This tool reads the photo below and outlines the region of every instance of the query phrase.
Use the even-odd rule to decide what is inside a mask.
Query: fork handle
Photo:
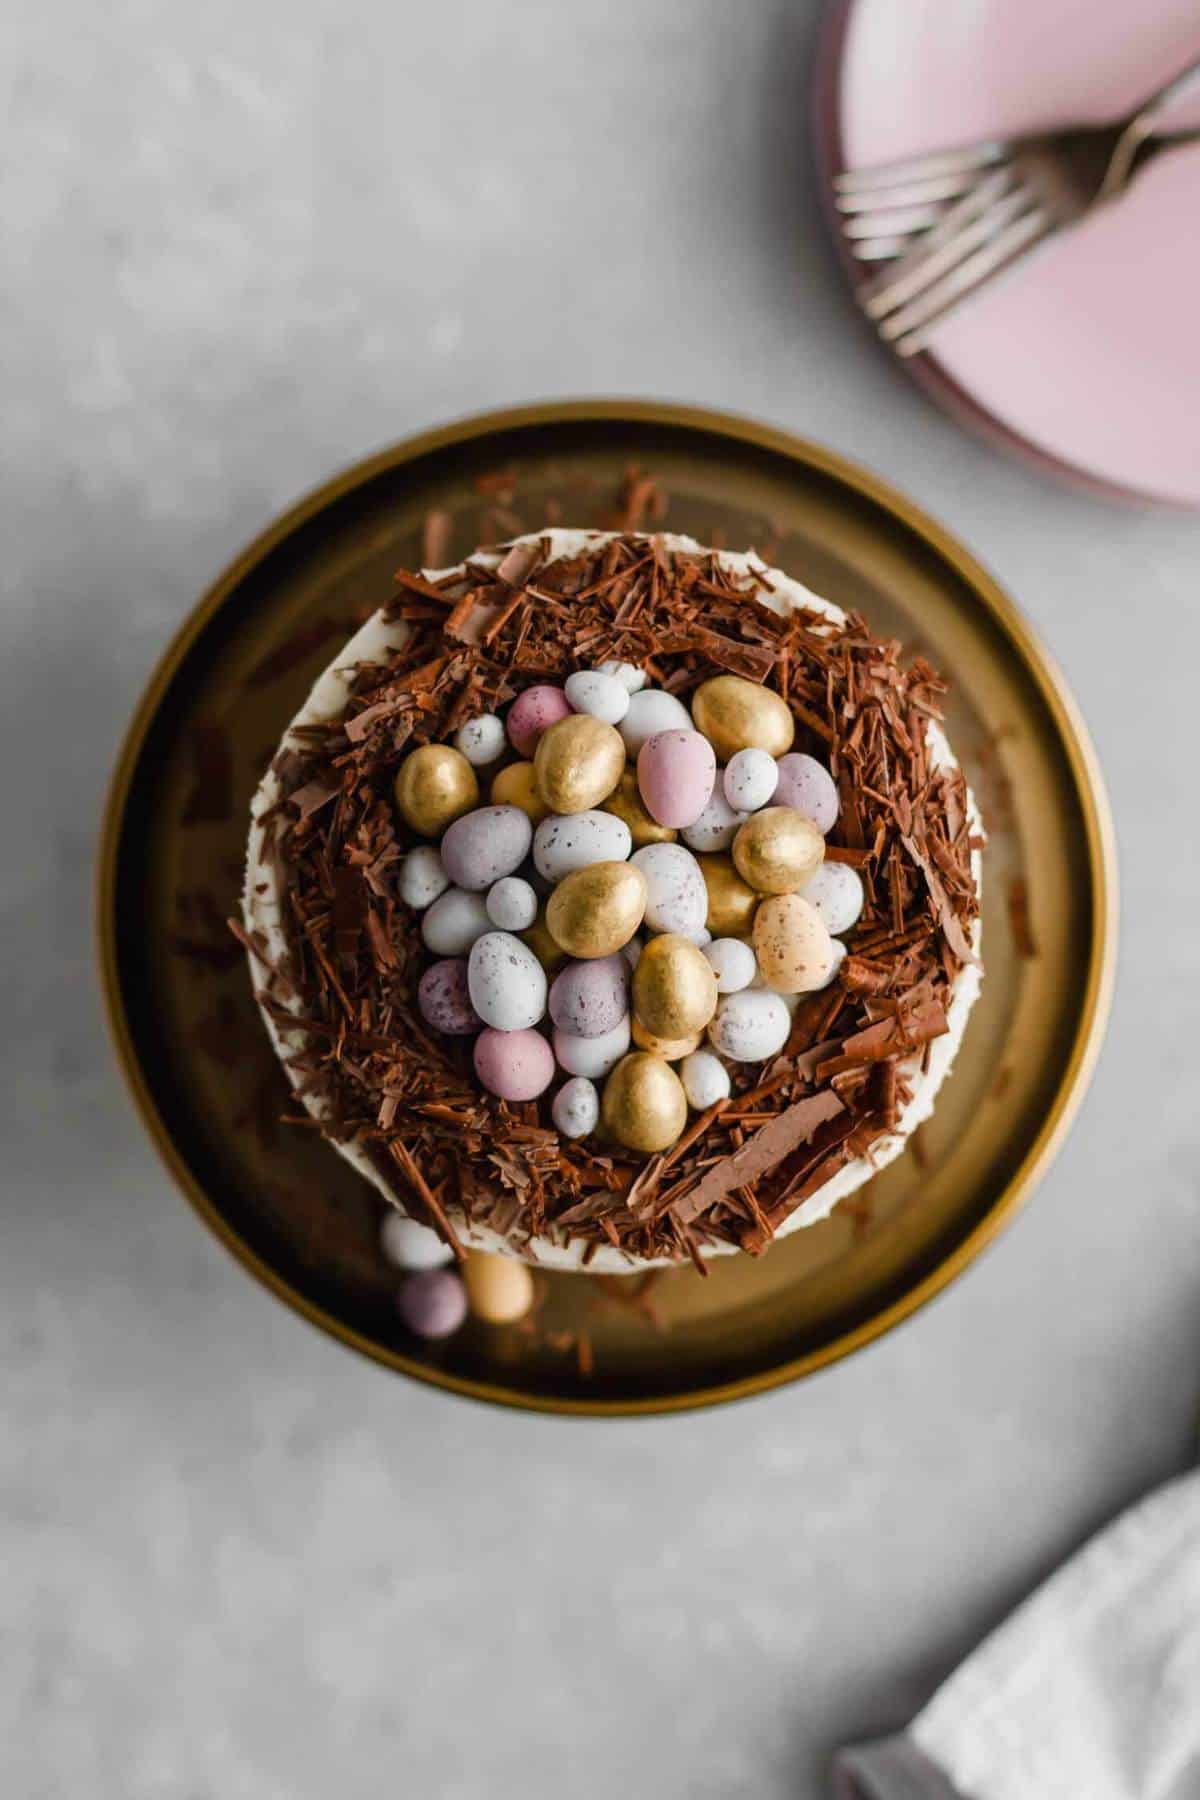
[[[1143,102],[1130,122],[1129,129],[1136,130],[1139,136],[1158,135],[1155,129],[1159,117],[1179,100],[1194,91],[1200,92],[1200,56],[1198,56]]]
[[[1097,198],[1102,201],[1113,198],[1124,189],[1135,169],[1159,151],[1195,140],[1198,131],[1196,126],[1178,126],[1173,130],[1160,128],[1160,121],[1176,102],[1194,90],[1200,91],[1200,57],[1197,57],[1145,100],[1126,125],[1114,149]]]

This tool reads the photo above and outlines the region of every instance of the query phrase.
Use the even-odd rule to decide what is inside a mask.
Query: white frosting
[[[981,970],[968,964],[958,971],[948,1011],[948,1031],[928,1047],[928,1065],[922,1070],[920,1053],[903,1067],[912,1095],[900,1114],[895,1131],[873,1145],[869,1155],[853,1159],[789,1216],[776,1235],[780,1238],[825,1219],[839,1202],[898,1156],[910,1134],[932,1113],[939,1088],[953,1066],[969,1015],[980,990]],[[267,961],[273,966],[287,955],[287,941],[281,924],[284,896],[278,861],[266,846],[263,817],[282,798],[277,775],[268,770],[252,802],[243,911],[246,928],[265,940]],[[345,709],[354,670],[362,662],[381,662],[405,640],[407,627],[376,612],[355,635],[319,679],[283,738],[287,748],[297,727],[339,718]],[[719,551],[719,560],[728,571],[757,580],[764,573],[771,588],[759,587],[757,597],[782,614],[800,607],[819,613],[840,626],[845,613],[785,573],[764,566],[755,553]],[[462,1239],[477,1249],[523,1256],[553,1270],[580,1270],[588,1243],[576,1237],[562,1243],[543,1236],[516,1247],[490,1228],[454,1218]],[[516,542],[548,539],[552,558],[572,555],[606,541],[612,533],[556,528],[533,534]],[[586,1268],[591,1272],[628,1273],[669,1259],[637,1258],[606,1244],[593,1252]],[[269,1036],[294,1086],[299,1082],[286,1060],[304,1049],[304,1033],[281,1026],[260,1007]],[[334,1147],[368,1180],[395,1202],[395,1194],[357,1142],[335,1143]],[[930,720],[927,741],[932,766],[950,768],[958,766],[942,730]],[[689,537],[663,534],[663,543],[671,549],[694,553],[704,548]],[[319,1120],[325,1112],[319,1097],[308,1093],[300,1095],[308,1111]],[[734,1244],[703,1245],[705,1257],[735,1253]],[[973,831],[982,832],[975,799],[968,791],[968,814]],[[495,567],[502,551],[479,551],[472,560]],[[977,888],[981,879],[981,858],[977,852],[971,861]],[[278,1003],[299,1016],[299,999]],[[972,944],[979,953],[981,928],[976,920]],[[426,572],[437,580],[447,571]]]

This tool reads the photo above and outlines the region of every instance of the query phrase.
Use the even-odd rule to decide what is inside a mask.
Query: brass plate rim
[[[585,1417],[645,1416],[690,1411],[760,1395],[828,1368],[881,1337],[929,1303],[972,1264],[1021,1210],[1052,1163],[1079,1109],[1098,1058],[1111,1005],[1117,949],[1118,881],[1114,826],[1099,761],[1080,711],[1053,656],[1003,588],[953,535],[897,489],[863,466],[805,438],[750,417],[675,402],[602,398],[562,400],[474,413],[394,442],[338,471],[283,511],[234,556],[177,627],[142,690],[110,776],[101,822],[94,895],[94,935],[108,1036],[135,1112],[177,1188],[226,1250],[273,1295],[314,1326],[376,1364],[452,1394],[522,1411]],[[429,1366],[367,1338],[295,1289],[239,1237],[189,1170],[156,1106],[135,1046],[119,978],[114,913],[119,853],[126,806],[144,743],[166,692],[205,628],[250,572],[305,522],[377,475],[465,441],[538,426],[587,422],[634,422],[715,434],[813,468],[889,513],[954,569],[1015,651],[1052,719],[1073,782],[1085,828],[1093,917],[1084,999],[1057,1091],[1025,1156],[985,1216],[911,1287],[875,1314],[802,1355],[749,1376],[665,1396],[612,1399],[541,1395]]]

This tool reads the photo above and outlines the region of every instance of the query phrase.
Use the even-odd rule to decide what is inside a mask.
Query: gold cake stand
[[[453,1392],[529,1409],[593,1415],[670,1411],[748,1396],[811,1373],[884,1333],[960,1274],[1028,1198],[1068,1128],[1095,1060],[1109,1003],[1115,943],[1116,882],[1111,826],[1095,756],[1062,678],[1006,594],[949,534],[878,478],[821,448],[741,418],[664,404],[587,400],[484,415],[405,441],[337,476],[274,523],[226,570],[185,622],[150,680],[119,756],[104,822],[98,882],[98,951],[115,1046],[142,1121],[185,1196],[246,1269],[314,1324],[390,1368]],[[423,524],[432,508],[450,516],[452,561],[499,528],[610,522],[616,489],[632,468],[654,476],[670,500],[663,527],[734,547],[756,546],[813,588],[923,652],[952,680],[948,732],[983,806],[990,836],[984,871],[985,987],[935,1115],[903,1157],[826,1221],[775,1246],[763,1259],[722,1258],[703,1280],[690,1267],[663,1274],[645,1294],[636,1278],[546,1275],[533,1321],[503,1328],[472,1321],[448,1343],[422,1346],[405,1333],[394,1306],[396,1276],[377,1251],[381,1199],[313,1132],[278,1123],[289,1098],[256,1012],[243,957],[221,922],[237,905],[248,803],[265,762],[314,679],[362,617],[388,596],[395,567],[420,564]]]

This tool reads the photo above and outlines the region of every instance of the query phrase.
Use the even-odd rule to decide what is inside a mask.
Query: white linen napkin
[[[1193,1473],[1154,1493],[1099,1534],[994,1633],[940,1689],[904,1735],[841,1751],[834,1763],[835,1792],[845,1800],[1200,1800],[1200,1473]]]

